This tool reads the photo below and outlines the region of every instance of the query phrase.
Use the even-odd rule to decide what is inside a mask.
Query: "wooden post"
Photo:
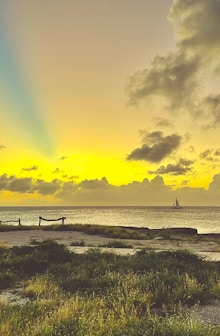
[[[47,219],[40,216],[39,219],[39,227],[41,224],[41,220],[52,222],[53,221],[57,221],[61,220],[62,221],[62,225],[64,225],[64,221],[66,218],[67,217],[63,217],[56,219]]]
[[[21,226],[21,221],[19,217],[18,221],[18,225]]]

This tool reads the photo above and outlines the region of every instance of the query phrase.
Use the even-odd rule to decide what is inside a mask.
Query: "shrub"
[[[100,247],[116,248],[132,248],[132,245],[127,244],[120,241],[114,240],[116,241],[111,241],[105,244],[100,245]]]
[[[17,277],[16,276],[12,271],[8,270],[1,272],[0,275],[0,290],[3,289],[9,288],[10,287],[17,281]]]

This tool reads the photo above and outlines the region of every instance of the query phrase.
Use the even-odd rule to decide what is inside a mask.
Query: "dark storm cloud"
[[[145,137],[143,139],[144,142],[141,147],[135,149],[127,156],[127,160],[134,160],[138,161],[140,160],[152,162],[159,162],[168,156],[175,150],[180,146],[182,137],[176,134],[172,134],[167,136],[164,136],[162,132],[153,132],[151,133],[147,133]]]
[[[192,170],[192,167],[193,161],[184,159],[180,159],[176,164],[169,164],[166,166],[160,166],[157,170],[153,171],[149,171],[150,174],[157,174],[161,175],[165,174],[178,175],[184,175]]]
[[[26,172],[30,171],[34,171],[38,170],[39,167],[37,165],[33,165],[35,166],[32,166],[28,168],[22,168],[22,171],[26,171]]]

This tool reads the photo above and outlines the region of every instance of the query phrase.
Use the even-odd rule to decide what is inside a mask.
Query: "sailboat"
[[[174,203],[172,207],[172,209],[182,209],[182,208],[179,203],[178,199],[176,198]]]

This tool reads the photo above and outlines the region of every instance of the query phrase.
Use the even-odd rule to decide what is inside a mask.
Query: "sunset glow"
[[[220,61],[220,0],[193,0],[187,3],[180,0],[134,0],[91,1],[87,0],[59,1],[6,0],[1,2],[0,13],[0,109],[1,121],[0,150],[1,159],[0,172],[0,205],[170,205],[177,194],[184,205],[220,205],[220,81],[219,77]]]

